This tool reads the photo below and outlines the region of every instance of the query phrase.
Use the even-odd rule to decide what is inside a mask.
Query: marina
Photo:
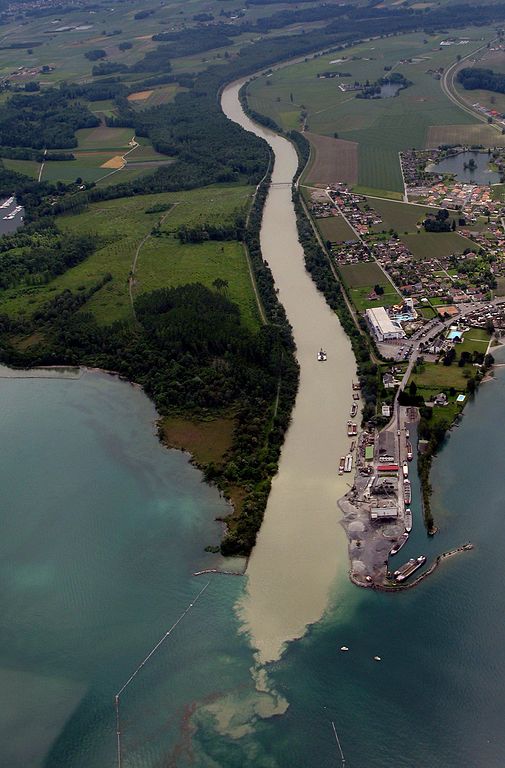
[[[0,209],[4,209],[8,208],[13,204],[15,200],[14,196],[11,196],[0,204]]]

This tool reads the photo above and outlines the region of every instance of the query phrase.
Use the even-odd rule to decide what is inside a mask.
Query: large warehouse
[[[384,341],[404,338],[407,337],[399,322],[391,319],[383,307],[379,307],[366,310],[366,317],[372,331],[377,341]]]

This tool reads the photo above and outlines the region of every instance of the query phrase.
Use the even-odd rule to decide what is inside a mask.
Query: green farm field
[[[364,262],[356,264],[344,265],[338,268],[350,298],[358,311],[363,311],[368,308],[383,306],[390,306],[400,302],[401,298],[380,267],[374,262]],[[384,289],[384,293],[374,300],[367,299],[375,285],[379,285]]]
[[[316,223],[323,239],[332,243],[339,243],[351,240],[356,240],[356,235],[352,229],[341,215],[318,219],[317,218]]]
[[[2,158],[2,161],[6,168],[36,179],[37,179],[39,174],[40,164],[37,162],[29,160],[21,160],[6,158]]]
[[[249,87],[251,108],[271,117],[286,129],[299,125],[303,105],[307,114],[306,128],[313,133],[358,142],[358,186],[401,193],[403,189],[398,153],[402,149],[425,146],[430,126],[479,124],[477,119],[464,112],[446,98],[438,82],[428,70],[446,66],[455,60],[457,51],[449,47],[439,48],[443,35],[427,37],[420,33],[370,41],[340,52],[318,57],[292,66],[275,70],[271,77],[258,77]],[[393,67],[414,83],[395,98],[370,100],[355,98],[354,94],[341,92],[339,83],[374,81],[384,75],[384,67]],[[481,39],[492,36],[492,29],[483,28],[462,31],[471,41],[465,52],[482,44]],[[327,71],[349,73],[339,78],[317,77]]]
[[[128,290],[128,278],[136,251],[142,241],[165,214],[161,213],[146,214],[146,210],[157,204],[173,204],[164,222],[163,230],[168,232],[183,224],[191,226],[206,222],[217,224],[233,220],[236,212],[244,210],[251,200],[252,188],[241,186],[216,186],[191,191],[124,198],[92,204],[83,214],[59,216],[57,222],[62,231],[99,234],[104,244],[82,263],[44,285],[20,286],[2,292],[0,296],[0,312],[16,317],[29,316],[44,303],[65,289],[76,291],[87,289],[109,272],[113,278],[85,304],[84,310],[92,312],[100,323],[107,324],[117,320],[128,320],[132,318]],[[233,244],[236,249],[217,253],[220,260],[219,271],[211,278],[221,277],[229,281],[228,296],[242,305],[244,322],[251,325],[255,322],[252,303],[254,296],[250,278],[247,286],[244,276],[249,274],[245,255],[238,244]],[[155,258],[159,258],[160,268],[163,278],[157,286],[197,280],[204,270],[205,251],[197,251],[198,245],[185,247],[187,258],[183,268],[179,267],[173,283],[169,283],[170,274],[163,245],[174,244],[170,253],[175,254],[178,246],[173,236],[156,238],[158,251],[154,248],[149,262],[150,268],[155,269]],[[148,278],[148,290],[156,286],[152,274]],[[189,255],[193,249],[196,255],[194,264]],[[224,263],[228,255],[234,268]],[[142,249],[139,256],[139,267],[142,262]],[[227,276],[223,275],[226,266],[228,270]]]
[[[456,232],[440,233],[427,233],[423,231],[418,234],[411,234],[405,235],[399,232],[400,238],[411,251],[414,257],[419,260],[426,259],[446,257],[454,253],[461,253],[468,248],[473,249],[475,246],[473,242],[463,237]]]
[[[376,225],[372,228],[376,231],[393,229],[400,233],[408,232],[414,234],[417,230],[417,225],[422,223],[425,217],[427,212],[436,212],[437,209],[413,204],[370,198],[367,201],[368,205],[379,213],[382,219],[382,224]]]

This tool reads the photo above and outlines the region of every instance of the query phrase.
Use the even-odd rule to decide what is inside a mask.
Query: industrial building
[[[375,338],[380,342],[390,340],[401,339],[407,337],[399,322],[390,318],[386,311],[382,306],[377,308],[367,309],[365,314],[367,320]]]

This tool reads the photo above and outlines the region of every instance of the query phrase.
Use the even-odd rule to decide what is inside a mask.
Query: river
[[[293,229],[287,187],[274,187],[268,199],[262,238],[294,331],[302,372],[300,391],[261,533],[245,578],[212,576],[207,590],[126,690],[121,700],[122,768],[309,768],[342,764],[332,728],[333,720],[349,767],[502,768],[505,756],[502,714],[505,703],[504,541],[503,435],[497,415],[505,410],[505,368],[500,368],[466,408],[462,426],[454,430],[433,469],[433,511],[441,532],[431,540],[424,535],[416,507],[413,544],[430,556],[471,539],[476,549],[446,562],[418,588],[403,594],[385,595],[353,587],[346,579],[347,554],[336,505],[342,482],[334,470],[342,445],[347,445],[344,428],[354,367],[346,338],[305,275]],[[161,448],[154,431],[155,410],[140,390],[106,375],[69,372],[70,378],[0,379],[0,432],[2,439],[0,526],[0,678],[1,684],[0,764],[15,768],[114,768],[117,764],[114,695],[207,582],[191,573],[216,561],[202,549],[218,535],[215,517],[227,511],[216,489],[207,487],[183,454]],[[295,159],[287,151],[276,167],[277,180],[288,180]],[[316,363],[315,354],[321,344],[328,349],[328,363]],[[237,106],[231,89],[224,93],[226,109]],[[321,313],[321,328],[300,305]],[[341,414],[332,398],[335,389],[343,399]],[[323,457],[319,441],[333,454]]]
[[[347,590],[347,541],[339,522],[338,500],[347,490],[347,476],[338,477],[338,458],[348,452],[350,443],[345,431],[352,403],[352,379],[356,377],[356,366],[350,343],[333,311],[329,309],[322,295],[317,291],[304,266],[304,253],[298,241],[295,215],[291,199],[291,182],[297,168],[297,155],[290,142],[269,130],[256,125],[243,113],[238,97],[241,82],[224,89],[221,106],[228,117],[266,140],[272,149],[275,158],[272,176],[272,185],[266,202],[261,232],[262,255],[270,265],[281,302],[292,326],[300,369],[300,384],[290,428],[282,451],[278,476],[274,479],[263,524],[247,570],[247,592],[239,608],[261,663],[278,658],[285,642],[300,636],[306,626],[320,618],[327,604],[330,587]],[[317,352],[321,346],[327,351],[328,359],[323,363],[317,361]]]

